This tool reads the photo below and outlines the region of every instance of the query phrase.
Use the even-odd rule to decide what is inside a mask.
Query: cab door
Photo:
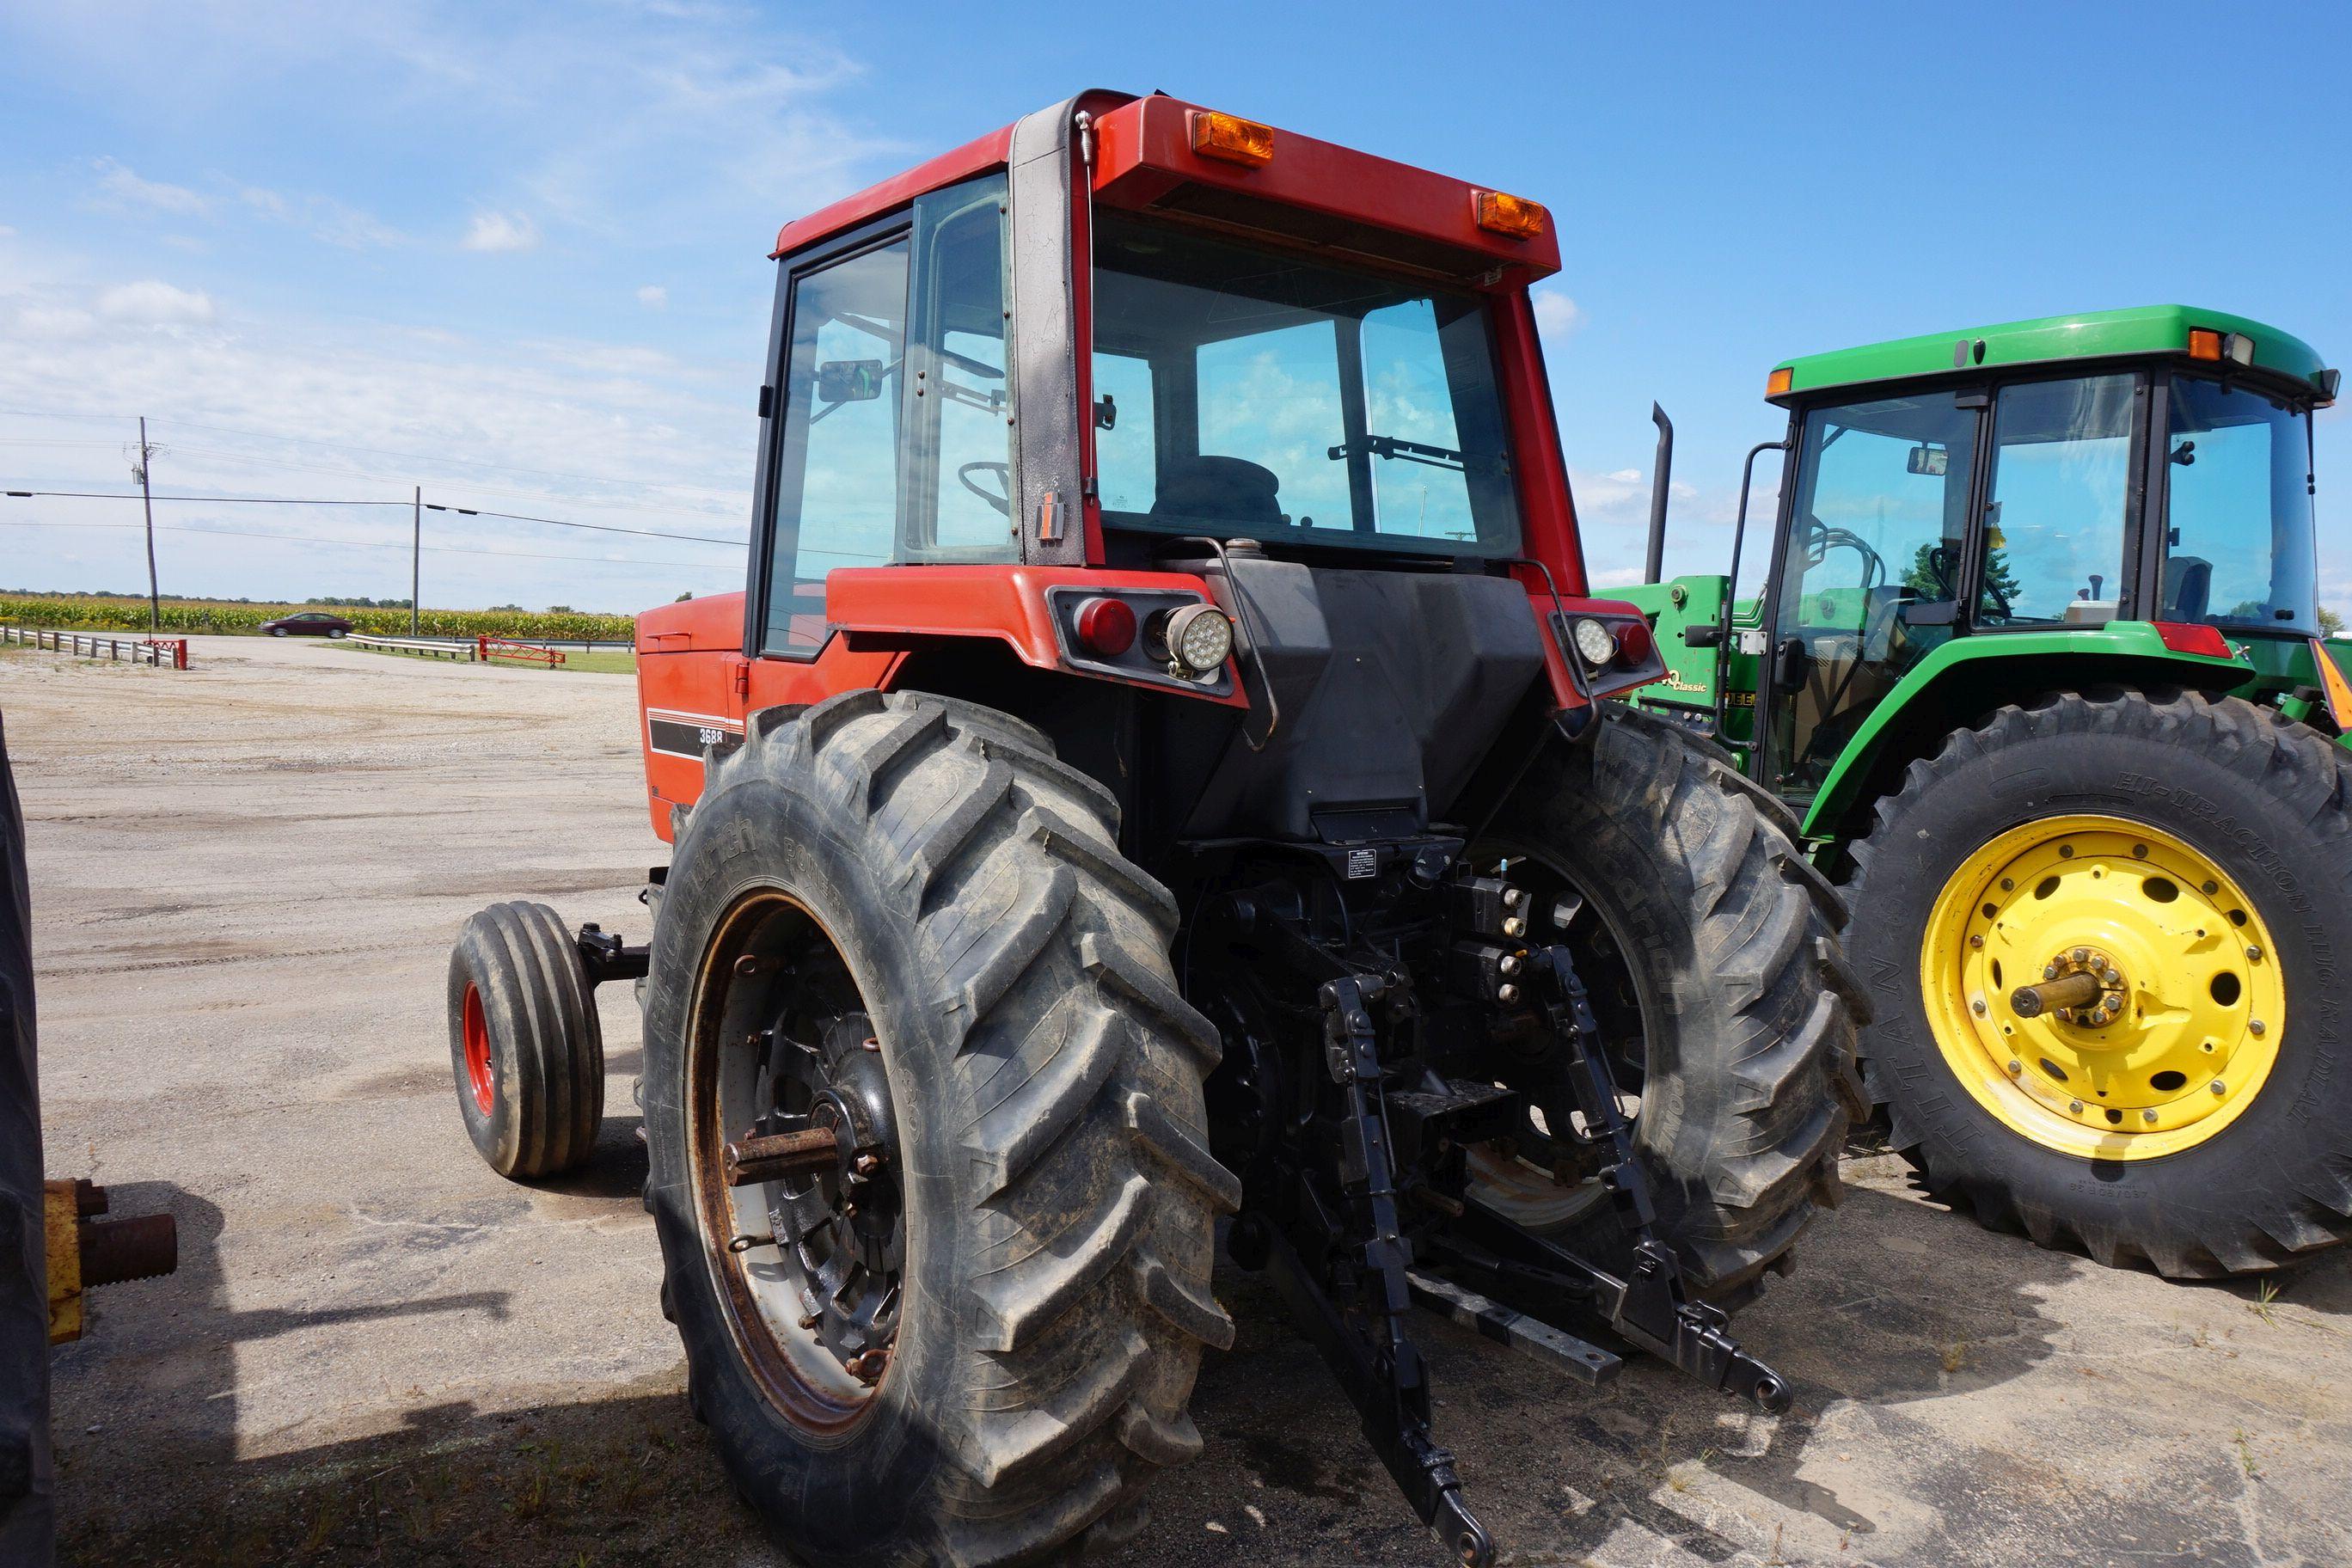
[[[1982,393],[1946,390],[1816,407],[1801,415],[1794,479],[1785,500],[1769,609],[1759,760],[1763,782],[1788,800],[1808,802],[1863,719],[1930,650],[1959,629]]]

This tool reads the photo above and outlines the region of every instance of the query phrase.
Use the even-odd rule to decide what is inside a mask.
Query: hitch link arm
[[[1279,1227],[1275,1227],[1268,1268],[1273,1280],[1358,1409],[1366,1436],[1418,1515],[1464,1568],[1488,1568],[1495,1558],[1496,1542],[1463,1502],[1452,1456],[1433,1440],[1426,1366],[1399,1321],[1411,1306],[1410,1249],[1400,1232],[1376,1035],[1366,1004],[1387,987],[1370,975],[1345,975],[1318,989],[1325,1017],[1326,1062],[1345,1105],[1339,1173],[1346,1211],[1334,1227],[1346,1240],[1336,1251],[1339,1277],[1353,1276],[1356,1311],[1343,1311]]]
[[[1529,954],[1530,973],[1541,1005],[1566,1052],[1571,1087],[1585,1121],[1585,1137],[1604,1146],[1601,1179],[1636,1244],[1631,1278],[1622,1281],[1558,1248],[1544,1247],[1585,1284],[1613,1331],[1714,1387],[1747,1398],[1771,1414],[1786,1411],[1792,1399],[1786,1381],[1766,1364],[1746,1354],[1727,1331],[1728,1318],[1715,1306],[1690,1300],[1674,1252],[1654,1236],[1655,1208],[1605,1059],[1599,1047],[1600,1034],[1586,991],[1565,947],[1552,944]]]

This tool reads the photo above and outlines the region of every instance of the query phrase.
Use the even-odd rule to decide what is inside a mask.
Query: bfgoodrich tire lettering
[[[1079,1538],[1118,1540],[1138,1525],[1143,1483],[1201,1446],[1185,1407],[1203,1343],[1230,1343],[1231,1324],[1210,1293],[1213,1215],[1238,1200],[1235,1181],[1208,1156],[1201,1080],[1219,1054],[1213,1029],[1176,994],[1167,951],[1178,913],[1168,892],[1118,855],[1115,805],[1097,784],[1055,761],[1044,736],[1007,716],[945,699],[856,691],[803,710],[755,714],[744,746],[718,763],[678,844],[655,931],[645,1019],[650,1191],[693,1396],[739,1489],[801,1561],[831,1564],[1033,1562]],[[856,1419],[825,1435],[789,1419],[744,1363],[715,1279],[689,1160],[688,1032],[708,1012],[711,944],[732,909],[769,889],[789,894],[825,931],[863,995],[895,1103],[907,1231],[904,1302],[889,1368]]]
[[[1864,1075],[1872,1100],[1887,1110],[1894,1145],[1920,1168],[1932,1192],[1965,1201],[1987,1225],[2022,1230],[2042,1245],[2077,1245],[2108,1266],[2144,1263],[2170,1277],[2209,1277],[2271,1267],[2352,1234],[2352,1061],[2347,1058],[2340,996],[2343,949],[2352,931],[2352,758],[2315,732],[2241,700],[2179,691],[2109,689],[2047,696],[1951,735],[1937,756],[1912,763],[1901,790],[1878,804],[1874,828],[1854,848],[1855,959],[1877,999],[1877,1019],[1864,1034]],[[2196,847],[2247,890],[2272,935],[2287,999],[2276,1059],[2252,1104],[2206,1142],[2155,1159],[2091,1161],[2044,1147],[2002,1124],[1958,1085],[1937,1044],[1919,995],[1920,938],[1929,908],[1959,860],[2005,830],[2039,817],[2092,813],[2144,823]]]

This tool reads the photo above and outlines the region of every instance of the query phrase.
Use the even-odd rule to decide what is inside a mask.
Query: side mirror
[[[881,395],[885,369],[883,362],[878,359],[827,362],[819,363],[816,368],[816,395],[821,402],[835,405],[874,400]]]
[[[1907,473],[1916,476],[1945,477],[1948,471],[1949,452],[1945,447],[1924,443],[1911,448],[1907,456]]]

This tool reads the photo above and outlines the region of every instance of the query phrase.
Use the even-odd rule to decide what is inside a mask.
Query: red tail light
[[[1651,660],[1654,647],[1654,639],[1650,627],[1643,620],[1633,620],[1622,624],[1615,629],[1616,662],[1628,668],[1639,668]]]
[[[2231,658],[2232,651],[2219,629],[2210,625],[2176,623],[2158,621],[2153,624],[2164,647],[2171,651],[2218,658]]]
[[[1134,644],[1138,634],[1138,618],[1132,607],[1121,600],[1111,597],[1093,597],[1080,605],[1074,619],[1077,638],[1089,653],[1102,658],[1114,658],[1127,652]]]

